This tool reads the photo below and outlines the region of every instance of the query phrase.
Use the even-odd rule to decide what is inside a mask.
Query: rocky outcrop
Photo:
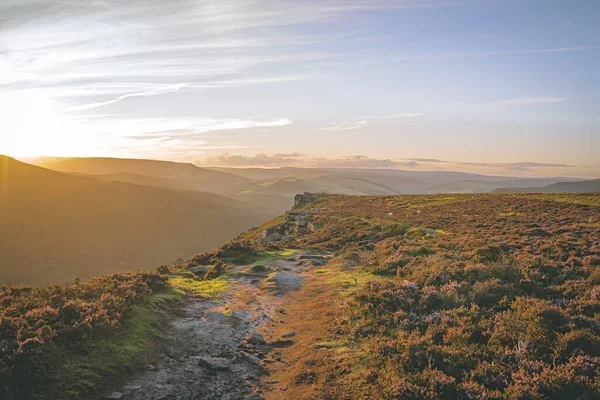
[[[310,211],[306,210],[294,210],[286,212],[284,221],[273,226],[265,229],[259,234],[257,244],[265,244],[279,241],[294,240],[296,235],[303,230],[313,232],[318,230],[319,226],[313,222],[313,216],[328,210],[327,208],[312,208]],[[315,200],[317,195],[309,193],[305,193],[296,195],[296,208],[300,205],[304,205]]]
[[[295,197],[295,201],[294,208],[298,208],[303,206],[309,203],[313,202],[317,199],[317,195],[313,193],[307,192],[306,192],[302,194],[296,194]]]

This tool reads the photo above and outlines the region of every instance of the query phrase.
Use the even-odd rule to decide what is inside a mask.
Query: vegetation
[[[168,299],[169,291],[166,285],[167,277],[156,273],[133,273],[109,275],[83,283],[77,281],[69,285],[43,288],[5,287],[0,288],[0,391],[1,398],[78,398],[91,391],[101,378],[120,369],[127,368],[141,353],[157,325],[157,317],[152,308],[156,303]]]
[[[355,266],[344,274],[337,268],[330,267],[317,271],[342,283],[363,285],[350,292],[348,312],[337,325],[336,333],[349,342],[357,342],[367,355],[364,381],[377,390],[377,395],[392,399],[557,399],[564,398],[591,399],[600,397],[600,204],[600,194],[491,194],[487,195],[402,196],[359,197],[328,195],[324,204],[330,211],[315,216],[319,231],[298,236],[297,245],[336,251],[338,261]]]

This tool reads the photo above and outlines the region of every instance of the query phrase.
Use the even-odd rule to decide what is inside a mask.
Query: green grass
[[[276,218],[261,225],[251,229],[241,235],[241,238],[247,240],[256,241],[261,231],[284,221],[286,217],[280,216]]]
[[[225,293],[229,288],[229,283],[226,276],[221,277],[209,280],[202,280],[179,276],[173,276],[169,279],[169,283],[173,288],[182,292],[189,296],[203,298],[216,301],[222,298]]]
[[[275,251],[271,251],[259,252],[257,257],[253,259],[251,264],[263,264],[269,261],[279,259],[283,259],[291,257],[298,254],[302,250],[294,249],[289,249],[287,250]]]
[[[113,334],[106,337],[93,339],[75,350],[59,346],[50,345],[43,349],[47,372],[53,382],[51,388],[52,396],[45,395],[45,398],[78,399],[96,391],[99,383],[105,379],[117,379],[120,374],[133,368],[140,356],[144,353],[151,338],[157,334],[159,325],[156,311],[151,303],[147,306],[134,307],[124,319],[119,329]]]

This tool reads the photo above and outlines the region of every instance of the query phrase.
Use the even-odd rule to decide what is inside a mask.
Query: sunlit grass
[[[201,280],[188,277],[178,276],[174,276],[169,279],[169,284],[175,289],[181,291],[187,295],[193,297],[203,298],[211,300],[218,300],[222,298],[225,293],[229,288],[229,283],[226,277],[222,277],[208,280]]]

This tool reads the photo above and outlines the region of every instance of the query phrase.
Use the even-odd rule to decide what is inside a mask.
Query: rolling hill
[[[201,168],[189,163],[181,163],[166,161],[135,159],[103,158],[40,158],[32,161],[33,164],[57,171],[64,172],[98,176],[104,180],[110,180],[154,186],[207,192],[220,194],[229,192],[239,185],[248,181],[247,178],[211,169]]]
[[[5,156],[0,156],[0,284],[18,283],[35,285],[69,281],[75,277],[86,279],[101,274],[139,269],[152,269],[181,257],[187,257],[200,251],[209,250],[249,228],[273,216],[272,212],[215,194],[167,189],[116,182],[110,182],[62,173],[23,163]]]
[[[500,188],[494,191],[499,192],[535,192],[558,193],[563,193],[572,192],[583,193],[600,192],[600,179],[594,179],[596,180],[591,180],[576,182],[559,182],[540,187],[516,187]]]

